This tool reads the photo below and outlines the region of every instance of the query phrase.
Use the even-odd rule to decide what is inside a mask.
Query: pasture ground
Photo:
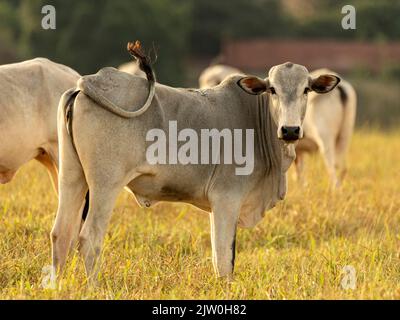
[[[345,185],[335,193],[328,190],[328,180],[320,156],[308,157],[306,169],[307,186],[301,187],[289,176],[289,192],[285,201],[267,213],[263,221],[255,229],[238,231],[235,281],[229,284],[215,278],[212,271],[208,215],[188,205],[164,203],[151,209],[140,209],[128,193],[122,192],[117,202],[105,242],[99,286],[91,290],[86,284],[83,263],[77,254],[72,256],[56,290],[41,288],[43,266],[50,265],[50,232],[58,202],[45,171],[39,164],[31,163],[24,167],[10,185],[0,186],[0,299],[248,299],[400,299],[400,183],[400,131],[382,132],[376,129],[362,128],[355,133],[349,158],[350,168]],[[344,290],[341,285],[343,267],[349,265],[355,267],[357,279],[355,290]]]

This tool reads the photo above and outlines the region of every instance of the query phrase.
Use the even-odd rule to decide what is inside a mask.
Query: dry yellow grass
[[[82,262],[78,255],[72,256],[57,290],[41,289],[42,267],[50,263],[50,244],[49,235],[56,209],[57,201],[45,171],[38,164],[32,163],[23,168],[11,185],[0,187],[0,298],[45,299],[49,298],[68,299],[176,299],[226,299],[344,299],[353,298],[376,299],[381,298],[400,299],[400,259],[399,255],[400,233],[400,131],[385,133],[365,128],[356,132],[350,154],[350,171],[342,189],[333,193],[329,192],[327,177],[320,157],[307,158],[307,187],[300,187],[290,178],[288,197],[266,216],[262,223],[252,230],[239,230],[235,280],[231,285],[214,278],[211,265],[208,215],[184,204],[162,204],[151,209],[139,209],[131,196],[124,192],[119,196],[105,243],[99,286],[94,289],[87,288]],[[352,265],[358,274],[355,290],[345,290],[341,287],[342,267]]]

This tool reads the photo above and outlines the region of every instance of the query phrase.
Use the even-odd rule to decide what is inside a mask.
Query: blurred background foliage
[[[384,0],[354,0],[350,2],[357,8],[357,29],[343,32],[340,23],[342,17],[341,8],[349,1],[335,0],[232,0],[227,1],[205,0],[88,0],[84,1],[78,0],[0,0],[0,46],[7,56],[1,60],[16,58],[23,59],[35,56],[45,56],[69,65],[82,73],[90,73],[105,65],[116,65],[129,59],[125,51],[125,45],[127,41],[139,39],[148,47],[154,44],[158,52],[157,71],[161,80],[174,84],[181,84],[185,80],[183,76],[186,59],[195,56],[211,57],[218,54],[222,43],[226,39],[265,37],[270,38],[328,38],[379,41],[398,40],[400,36],[400,1]],[[42,30],[41,25],[41,7],[50,3],[57,9],[57,30]]]
[[[116,66],[131,59],[126,51],[126,43],[139,38],[146,48],[151,48],[153,44],[158,54],[155,68],[160,82],[181,86],[194,85],[192,64],[200,59],[208,62],[218,55],[225,40],[253,38],[296,39],[343,39],[353,41],[366,41],[380,43],[400,40],[400,1],[386,0],[290,0],[107,0],[50,0],[0,0],[0,63],[14,62],[38,56],[43,56],[72,67],[82,74],[94,73],[103,66]],[[343,31],[340,22],[342,18],[341,8],[347,4],[353,4],[357,9],[357,29]],[[55,6],[57,14],[57,30],[42,30],[41,25],[42,16],[41,9],[46,3]],[[400,66],[388,66],[381,74],[382,81],[392,84],[392,79],[400,79]],[[354,70],[353,77],[364,78],[371,76],[366,72]],[[393,110],[398,110],[398,103],[392,106]],[[368,94],[362,100],[369,101]]]

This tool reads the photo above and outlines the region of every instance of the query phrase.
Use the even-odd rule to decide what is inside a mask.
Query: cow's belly
[[[30,160],[30,159],[23,162],[20,159],[8,156],[9,157],[3,156],[0,153],[0,184],[4,184],[8,183],[12,180],[16,173],[19,167],[20,167],[26,162]]]
[[[13,119],[13,121],[11,122],[0,123],[0,171],[2,183],[10,182],[12,178],[17,170],[23,165],[36,157],[40,151],[38,147],[41,144],[37,141],[44,141],[42,135],[37,132],[41,129],[33,130],[37,126],[35,121],[29,122],[25,122],[17,117],[10,116],[8,120]],[[11,123],[15,123],[14,127]]]
[[[16,172],[16,170],[9,170],[5,168],[0,165],[0,184],[5,184],[11,181],[14,176]]]
[[[38,149],[30,148],[24,145],[20,145],[19,142],[12,146],[8,146],[3,144],[0,145],[0,183],[3,184],[10,182],[19,168],[28,162],[33,159],[39,154],[40,150]]]
[[[192,204],[204,210],[209,210],[209,204],[204,193],[204,188],[200,187],[204,184],[198,182],[193,184],[193,177],[185,177],[185,175],[181,175],[178,177],[172,178],[167,174],[160,173],[153,174],[144,174],[131,181],[126,187],[135,195],[138,202],[141,206],[149,207],[160,201],[183,202]]]

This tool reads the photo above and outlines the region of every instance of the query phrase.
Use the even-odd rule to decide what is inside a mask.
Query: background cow
[[[333,186],[338,186],[343,179],[346,172],[346,157],[354,127],[356,114],[357,97],[354,89],[350,83],[342,79],[339,85],[329,93],[325,95],[318,95],[314,93],[310,93],[308,102],[308,106],[304,123],[304,138],[300,140],[296,148],[297,157],[295,162],[298,179],[303,180],[302,176],[304,159],[304,154],[318,151],[322,154]],[[317,77],[322,74],[337,74],[332,71],[327,69],[320,69],[312,72],[310,76]]]
[[[81,78],[78,83],[78,91],[71,90],[64,94],[60,102],[58,117],[61,161],[60,170],[60,201],[56,219],[52,232],[53,254],[53,266],[57,269],[64,265],[74,234],[79,230],[81,215],[79,210],[88,189],[90,190],[89,213],[80,233],[80,247],[89,279],[95,279],[99,265],[98,261],[104,237],[117,195],[126,186],[136,197],[140,204],[150,206],[158,201],[181,201],[190,203],[210,213],[213,265],[218,276],[231,275],[234,267],[236,226],[252,227],[261,220],[266,210],[274,206],[286,193],[286,172],[295,157],[293,142],[302,137],[302,123],[305,115],[308,91],[314,90],[320,93],[326,93],[333,89],[340,80],[334,75],[324,75],[312,80],[305,67],[288,63],[271,68],[268,79],[236,75],[228,78],[219,86],[206,90],[178,89],[154,83],[154,76],[149,65],[141,60],[141,69],[146,71],[149,81],[107,68],[100,70],[98,74]],[[185,164],[149,164],[146,155],[148,130],[156,128],[167,132],[170,120],[177,120],[178,125],[190,128],[200,135],[201,129],[253,129],[255,133],[254,150],[254,169],[251,175],[235,175],[235,164],[211,164],[207,165]],[[150,109],[138,117],[133,116],[150,105]],[[144,106],[138,110],[132,110],[132,106]]]
[[[38,58],[24,62],[0,66],[0,183],[5,184],[12,180],[19,167],[31,160],[36,159],[46,167],[52,179],[53,184],[57,189],[58,155],[57,118],[57,106],[62,93],[76,84],[79,74],[70,68],[43,58]]]
[[[136,61],[132,61],[123,64],[118,67],[118,70],[134,75],[139,76],[145,78],[146,76],[146,74],[141,70],[140,69],[138,64]]]
[[[219,84],[226,78],[229,76],[236,74],[244,74],[238,69],[230,66],[218,64],[219,65],[214,65],[204,69],[199,78],[199,87],[202,89],[206,88],[210,88]]]

